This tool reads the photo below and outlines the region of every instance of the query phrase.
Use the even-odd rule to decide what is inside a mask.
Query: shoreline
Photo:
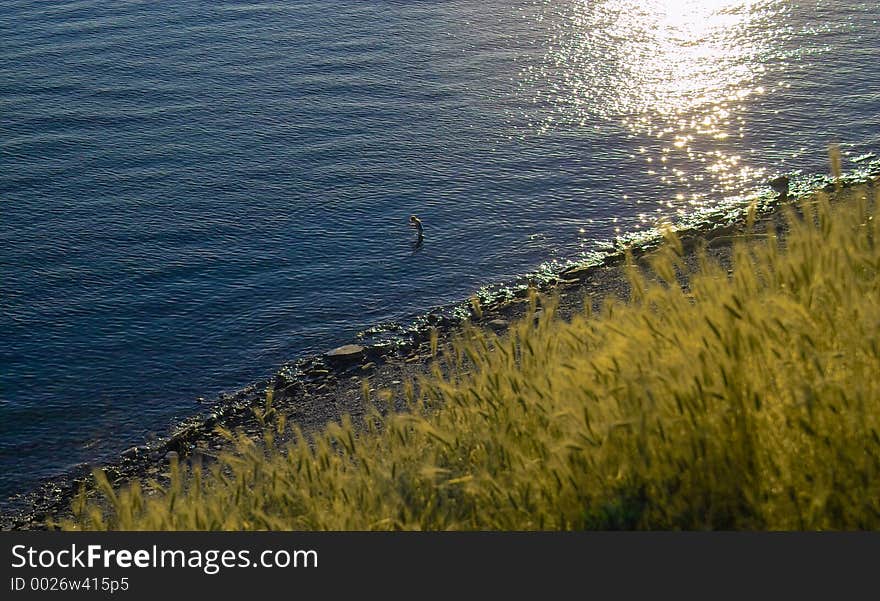
[[[163,478],[172,456],[190,462],[208,460],[228,448],[226,441],[214,430],[218,426],[258,436],[263,430],[251,409],[263,406],[266,390],[271,387],[274,391],[274,407],[308,434],[349,413],[355,420],[363,414],[362,383],[366,377],[371,390],[396,389],[430,372],[432,364],[431,332],[436,329],[441,345],[451,340],[466,321],[478,327],[488,327],[500,333],[527,312],[529,285],[542,294],[556,295],[560,300],[556,315],[564,320],[583,307],[584,299],[590,297],[594,309],[599,309],[605,296],[628,297],[629,288],[623,267],[625,250],[631,250],[639,264],[658,246],[658,235],[641,240],[623,239],[602,257],[564,268],[555,274],[530,274],[513,283],[482,289],[474,295],[480,299],[481,314],[477,316],[466,301],[424,314],[409,327],[390,330],[377,326],[362,333],[365,340],[287,363],[276,372],[230,394],[221,394],[209,412],[192,415],[151,445],[131,447],[110,463],[80,467],[71,472],[47,480],[33,490],[13,497],[22,508],[0,514],[0,529],[43,529],[45,517],[63,515],[81,486],[91,480],[91,467],[104,469],[111,484],[117,486],[134,479]],[[702,243],[710,256],[729,269],[733,242],[746,229],[745,211],[739,210],[698,226],[683,226],[676,230],[684,243],[688,265],[696,264],[694,249]],[[798,190],[786,197],[766,195],[755,197],[758,217],[755,228],[780,227],[781,207],[795,203],[806,190]],[[866,182],[876,188],[880,171],[880,158],[868,162],[860,176],[841,179],[843,187]],[[810,190],[835,186],[827,176]]]

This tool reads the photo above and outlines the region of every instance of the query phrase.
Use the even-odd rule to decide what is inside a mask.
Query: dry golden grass
[[[531,317],[513,326],[504,338],[471,328],[445,355],[448,370],[422,382],[418,397],[407,387],[408,413],[384,416],[372,409],[362,429],[345,419],[309,439],[298,432],[292,445],[275,444],[271,429],[286,427],[269,406],[266,412],[267,440],[258,442],[236,435],[238,452],[227,456],[207,474],[182,475],[175,464],[171,486],[148,496],[143,483],[118,491],[98,477],[111,511],[80,499],[66,527],[80,529],[585,529],[878,529],[880,520],[880,199],[863,188],[839,191],[833,204],[821,193],[802,201],[800,214],[788,212],[789,230],[783,245],[773,237],[756,237],[735,246],[735,267],[730,274],[703,255],[686,291],[675,282],[676,270],[683,269],[680,242],[668,232],[669,243],[650,259],[656,278],[646,279],[632,268],[633,299],[627,303],[608,301],[598,316],[586,311],[568,323],[554,318],[551,301],[536,325]]]

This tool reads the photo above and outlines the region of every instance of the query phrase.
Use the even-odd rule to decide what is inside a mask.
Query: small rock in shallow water
[[[770,180],[769,183],[770,187],[778,194],[783,198],[787,197],[789,190],[789,186],[790,180],[788,176],[783,175]]]
[[[139,454],[140,449],[135,446],[129,448],[122,452],[122,457],[126,458],[130,458],[135,457]]]

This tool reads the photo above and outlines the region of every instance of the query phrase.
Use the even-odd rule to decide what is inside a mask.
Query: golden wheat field
[[[271,393],[264,412],[266,439],[257,441],[230,432],[238,450],[202,472],[174,464],[170,486],[145,481],[116,491],[97,473],[104,502],[78,498],[68,529],[302,529],[313,530],[434,529],[528,530],[537,529],[662,529],[807,530],[880,529],[880,192],[864,186],[804,198],[787,210],[784,240],[770,232],[743,237],[735,246],[733,270],[727,271],[700,253],[700,268],[679,285],[684,266],[681,242],[669,231],[666,245],[650,257],[651,275],[631,266],[632,298],[627,302],[609,301],[595,314],[589,304],[569,322],[553,317],[553,299],[542,299],[545,308],[539,319],[526,318],[502,336],[467,327],[455,343],[439,351],[434,375],[404,390],[410,411],[391,414],[372,407],[363,425],[346,418],[311,437],[294,430],[293,443],[275,441],[289,425],[271,408]]]

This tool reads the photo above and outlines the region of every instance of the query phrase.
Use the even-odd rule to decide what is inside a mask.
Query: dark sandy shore
[[[102,465],[111,483],[118,485],[140,478],[164,479],[170,459],[176,454],[182,462],[208,462],[226,448],[227,442],[214,430],[218,426],[259,436],[263,430],[252,409],[264,406],[266,389],[274,388],[274,407],[308,434],[349,413],[357,421],[364,408],[362,384],[366,377],[371,390],[388,389],[398,394],[406,382],[415,382],[431,370],[430,331],[436,328],[441,346],[453,338],[461,323],[439,314],[428,314],[417,328],[409,330],[392,345],[384,344],[343,347],[337,356],[331,352],[302,359],[290,364],[272,376],[219,399],[210,414],[194,417],[150,447],[132,447],[113,462]],[[566,319],[583,309],[585,301],[598,311],[605,296],[627,299],[629,292],[623,256],[610,255],[602,264],[565,270],[557,276],[534,284],[542,296],[558,297],[557,317]],[[89,483],[91,466],[82,466],[76,471],[46,482],[19,500],[20,509],[0,516],[0,529],[44,529],[47,516],[60,517],[66,515],[72,499],[82,485]],[[745,220],[741,219],[689,232],[683,236],[686,264],[695,270],[697,261],[696,248],[704,247],[708,255],[729,269],[732,265],[732,243],[745,234]],[[521,293],[517,297],[482,305],[482,316],[469,315],[472,324],[502,333],[510,323],[523,317],[528,309],[527,296]],[[768,202],[751,235],[759,235],[773,229],[784,238],[785,226],[779,207],[786,200]],[[634,250],[638,264],[646,265],[651,246]],[[872,174],[871,187],[878,186],[877,174]]]

